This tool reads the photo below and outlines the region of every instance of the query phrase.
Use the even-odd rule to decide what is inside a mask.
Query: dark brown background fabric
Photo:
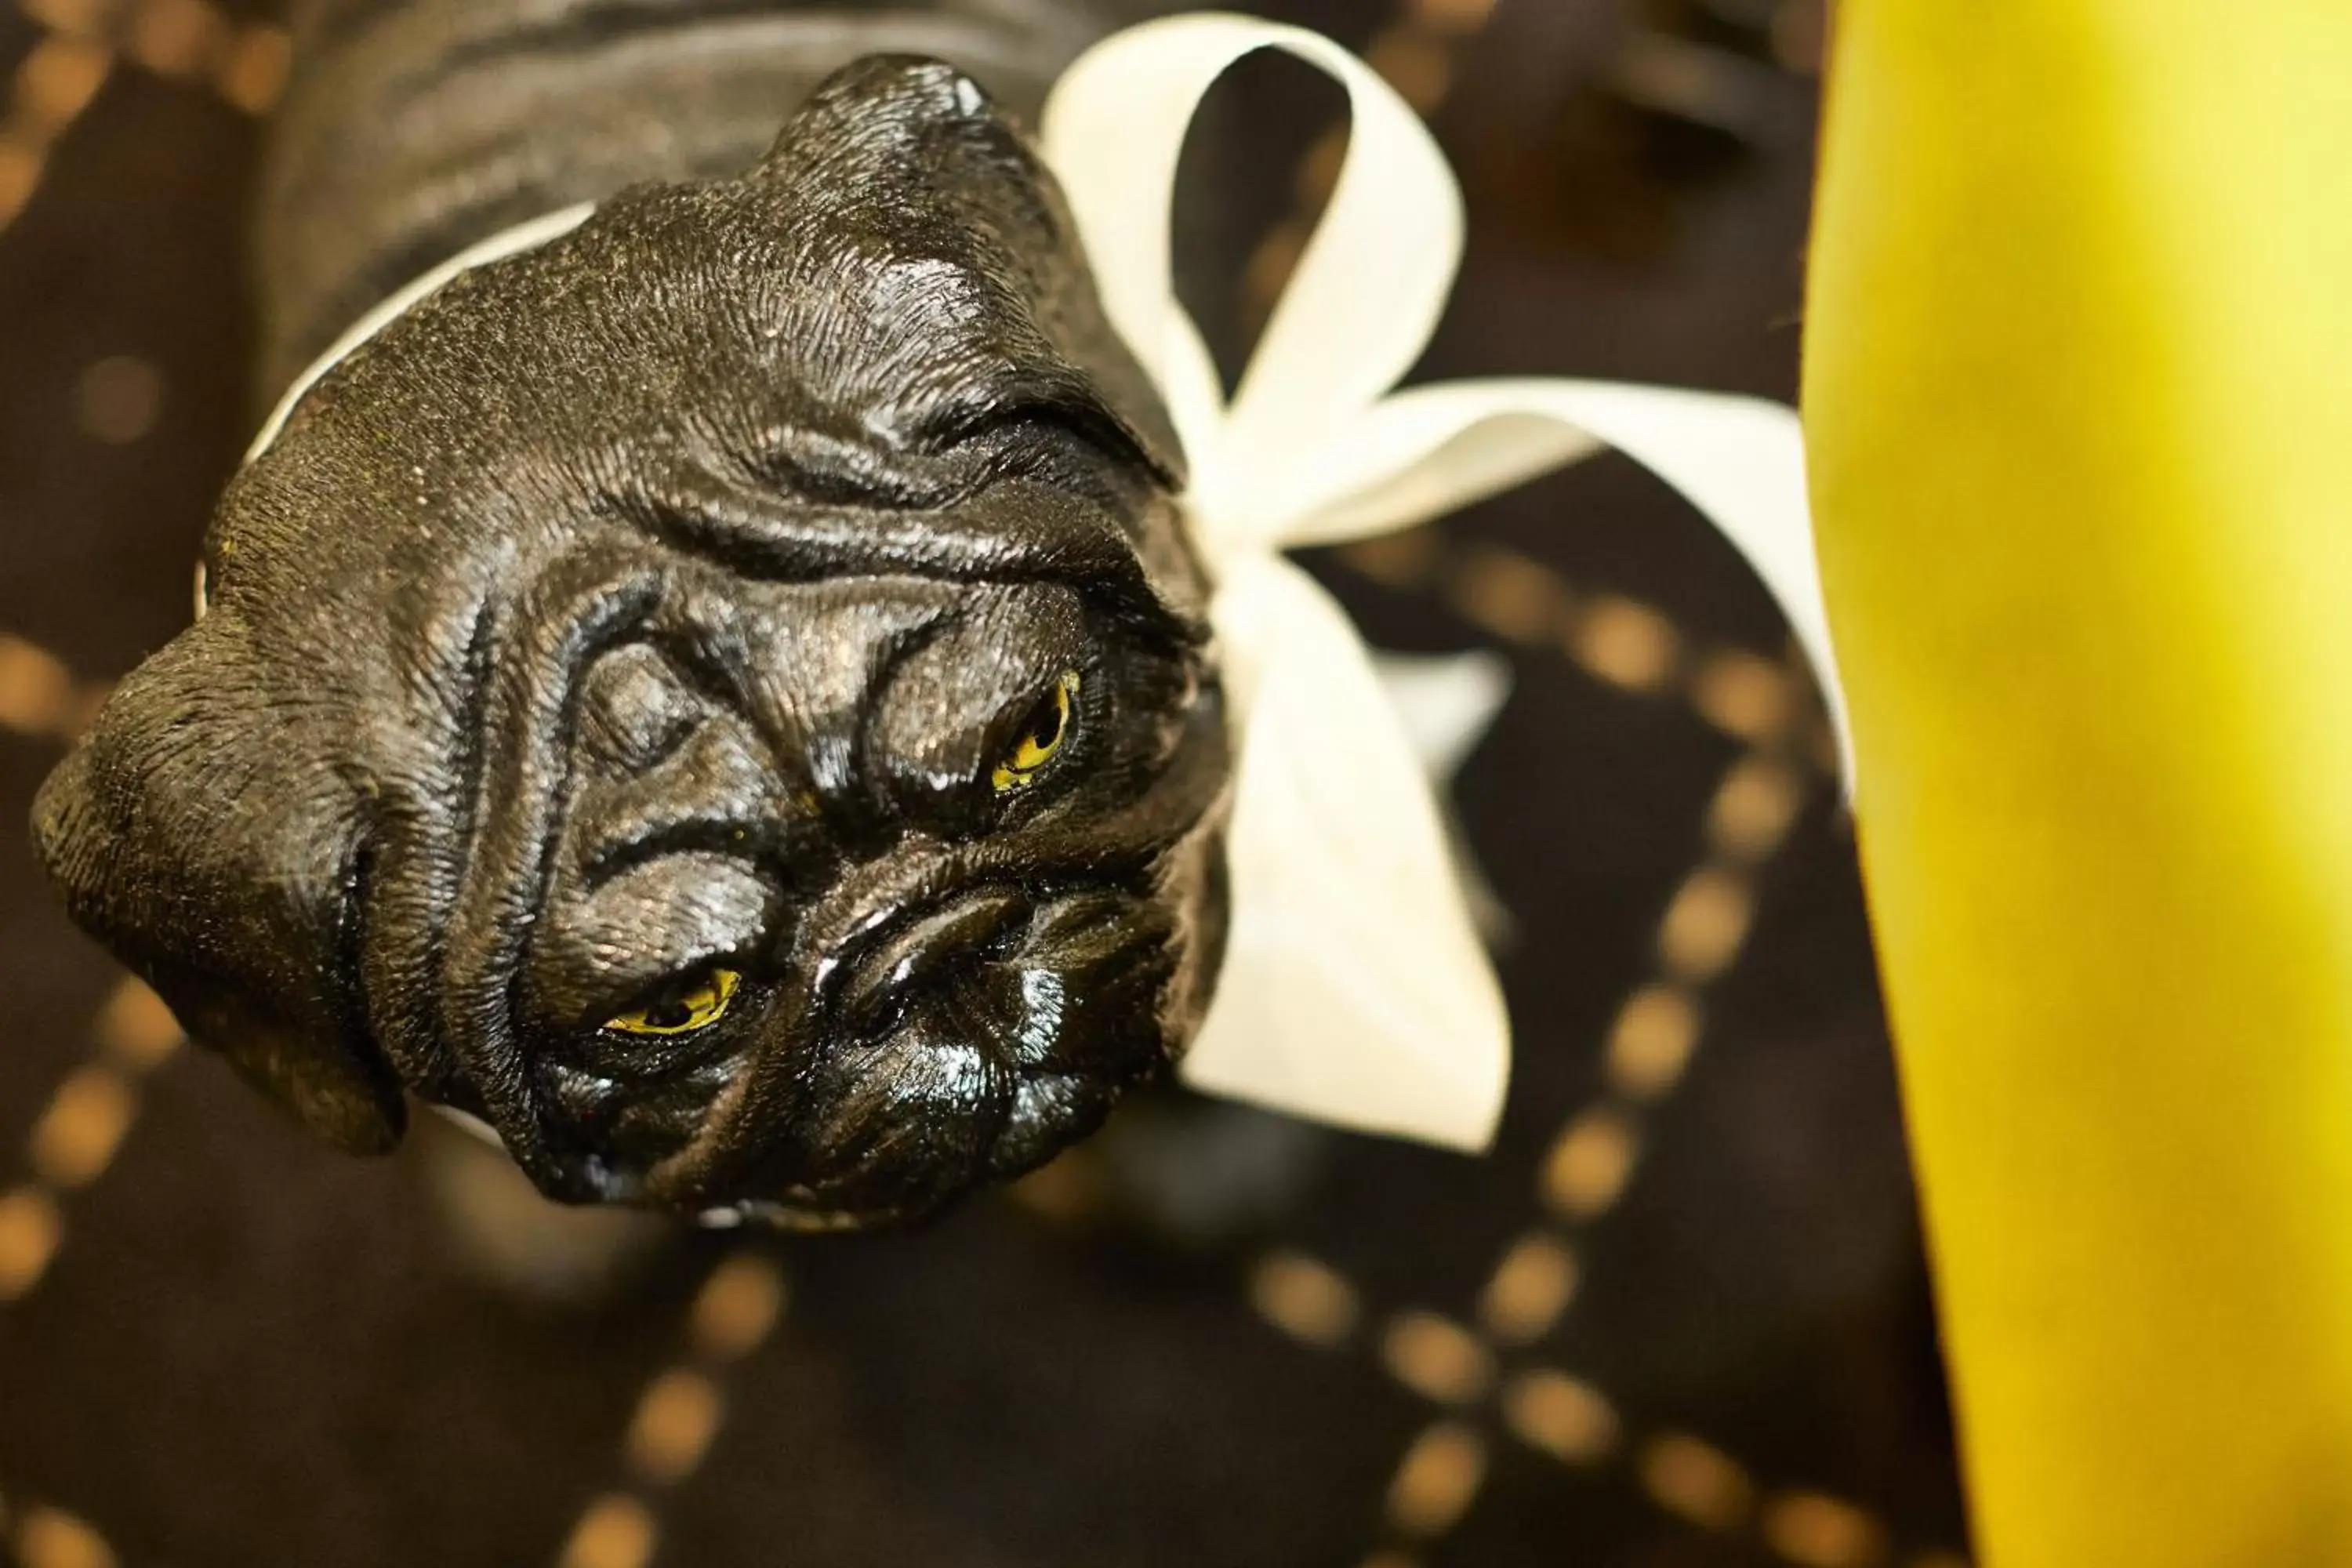
[[[1423,532],[1317,563],[1385,647],[1507,651],[1516,689],[1459,783],[1469,842],[1512,923],[1502,962],[1520,1044],[1502,1140],[1478,1161],[1347,1134],[1238,1139],[1219,1158],[1275,1147],[1292,1171],[1269,1213],[1189,1237],[1129,1212],[1120,1165],[1202,1145],[1153,1139],[1171,1105],[1142,1105],[1109,1140],[918,1234],[840,1239],[670,1238],[612,1289],[562,1305],[488,1285],[450,1244],[420,1152],[353,1163],[306,1141],[171,1029],[51,908],[21,828],[34,787],[105,684],[184,623],[196,535],[252,417],[244,228],[252,162],[284,50],[269,5],[215,0],[10,0],[0,25],[0,1542],[36,1568],[121,1564],[939,1564],[974,1568],[1953,1568],[1966,1546],[1932,1319],[1861,900],[1816,703],[1762,590],[1660,483],[1607,457]],[[1346,37],[1429,111],[1470,194],[1471,248],[1450,316],[1419,375],[1570,373],[1793,396],[1820,15],[1812,0],[1322,0],[1275,8]],[[1260,72],[1225,107],[1269,138],[1248,190],[1189,200],[1203,316],[1228,348],[1245,338],[1315,197],[1319,96],[1294,78]]]

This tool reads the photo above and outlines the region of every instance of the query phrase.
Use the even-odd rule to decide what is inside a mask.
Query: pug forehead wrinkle
[[[300,398],[280,435],[227,486],[203,547],[207,613],[126,678],[35,804],[39,853],[70,914],[160,991],[192,1035],[316,1132],[354,1152],[393,1148],[416,1100],[478,1117],[546,1194],[844,1227],[908,1220],[1052,1157],[1185,1048],[1213,987],[1226,926],[1222,829],[1233,763],[1202,572],[1177,510],[1184,462],[1163,408],[1106,322],[1062,196],[1017,128],[963,75],[918,57],[871,57],[828,78],[756,164],[730,178],[632,186],[562,238],[458,276],[342,360]]]

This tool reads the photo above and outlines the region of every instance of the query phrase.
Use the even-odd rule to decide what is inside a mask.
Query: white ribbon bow
[[[1066,191],[1111,321],[1162,393],[1192,465],[1186,509],[1217,586],[1210,615],[1223,649],[1240,752],[1229,837],[1233,926],[1215,1001],[1181,1070],[1195,1088],[1348,1127],[1476,1151],[1490,1142],[1508,1082],[1509,1026],[1493,971],[1471,925],[1428,784],[1360,637],[1336,602],[1280,552],[1413,526],[1612,445],[1683,492],[1739,549],[1779,600],[1843,728],[1808,518],[1800,428],[1792,410],[1757,399],[1550,378],[1464,382],[1391,392],[1433,334],[1459,263],[1462,199],[1442,153],[1412,110],[1370,68],[1319,35],[1238,16],[1205,13],[1148,23],[1105,39],[1058,81],[1043,115],[1043,153]],[[1199,103],[1218,78],[1242,57],[1272,47],[1315,65],[1346,86],[1353,117],[1347,155],[1329,202],[1230,403],[1171,278],[1171,199],[1180,152]]]

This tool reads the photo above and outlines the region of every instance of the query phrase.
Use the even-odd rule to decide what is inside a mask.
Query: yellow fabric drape
[[[1857,738],[1861,844],[1902,1069],[1982,1553],[1991,1568],[2323,1568],[2352,1564],[2352,3],[2343,0],[1843,1],[1835,54],[1811,282],[1804,398],[1826,590]]]

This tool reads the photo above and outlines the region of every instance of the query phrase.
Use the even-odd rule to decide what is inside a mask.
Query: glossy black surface
[[[1169,6],[1155,0],[302,0],[293,7],[294,69],[273,125],[256,210],[264,386],[269,395],[375,302],[478,237],[581,201],[601,200],[635,182],[731,178],[762,155],[782,122],[831,73],[862,56],[895,52],[946,59],[974,78],[1014,114],[1032,121],[1051,82],[1073,55],[1116,25]]]
[[[387,328],[310,392],[274,446],[232,481],[205,540],[208,614],[127,678],[36,805],[40,852],[72,913],[156,986],[195,1036],[343,1147],[381,1151],[401,1135],[405,1090],[481,1116],[544,1193],[845,1225],[905,1217],[1052,1156],[1182,1048],[1213,983],[1223,920],[1217,827],[1229,769],[1225,722],[1203,617],[1205,585],[1174,510],[1183,460],[1151,390],[1106,325],[1060,196],[1017,130],[969,77],[937,61],[876,56],[836,73],[739,178],[632,186],[571,236],[465,276]],[[746,977],[722,1018],[690,1034],[647,1039],[603,1023],[719,963]],[[1028,788],[1000,792],[991,775],[1066,670],[1082,678],[1067,736]]]

